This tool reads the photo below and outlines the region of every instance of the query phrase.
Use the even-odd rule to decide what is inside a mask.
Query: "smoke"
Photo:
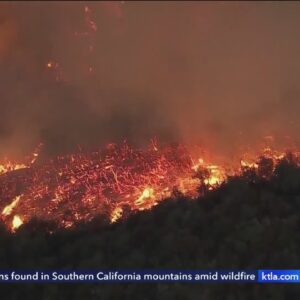
[[[23,155],[31,151],[40,141],[44,142],[49,153],[59,153],[73,149],[78,145],[93,146],[126,138],[135,143],[142,144],[154,135],[166,141],[173,140],[202,144],[217,151],[234,152],[239,145],[249,144],[266,135],[274,135],[280,138],[288,136],[296,140],[300,126],[297,115],[300,109],[298,81],[300,77],[300,63],[298,56],[300,49],[300,4],[295,2],[238,3],[234,2],[83,2],[26,3],[17,2],[0,4],[0,101],[1,107],[0,130],[0,154]]]

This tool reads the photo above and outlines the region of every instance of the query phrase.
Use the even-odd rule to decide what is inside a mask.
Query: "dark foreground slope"
[[[218,189],[197,200],[182,199],[179,195],[176,200],[165,201],[153,210],[131,216],[128,220],[109,226],[100,218],[88,224],[82,224],[75,229],[66,231],[59,231],[50,235],[43,229],[49,225],[35,221],[23,227],[14,235],[9,234],[3,229],[0,235],[0,265],[1,269],[20,268],[77,269],[110,268],[156,268],[217,269],[300,268],[300,169],[285,160],[278,166],[271,180],[264,180],[251,174],[246,174],[242,177],[232,179]],[[297,285],[219,284],[195,284],[191,283],[177,284],[86,284],[24,284],[12,285],[0,283],[1,299],[143,299],[292,299],[296,299],[300,290]]]

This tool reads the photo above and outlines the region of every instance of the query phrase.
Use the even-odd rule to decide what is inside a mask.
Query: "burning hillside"
[[[226,164],[215,165],[202,156],[191,155],[187,148],[180,144],[174,145],[159,146],[154,139],[146,149],[139,149],[131,147],[127,142],[120,144],[109,144],[101,150],[88,152],[81,150],[76,153],[49,159],[39,160],[38,155],[41,150],[41,145],[28,159],[28,163],[14,163],[6,160],[1,166],[0,186],[1,212],[2,220],[10,230],[14,231],[23,224],[34,218],[55,223],[57,227],[68,228],[81,221],[88,221],[99,215],[105,215],[112,223],[134,212],[149,209],[165,199],[175,197],[180,194],[191,198],[195,198],[200,195],[219,186],[231,176],[249,172],[257,173],[261,177],[270,177],[277,163],[284,157],[284,153],[264,149],[261,156],[248,161],[242,158],[238,167]],[[298,156],[295,152],[295,163]]]
[[[280,160],[273,170],[272,158],[262,157],[257,164],[245,170],[241,175],[230,178],[217,189],[193,200],[180,194],[152,208],[132,215],[122,221],[109,224],[107,219],[100,217],[92,221],[65,229],[52,231],[52,224],[41,220],[33,220],[22,226],[12,235],[9,227],[0,226],[0,242],[1,246],[0,259],[2,269],[61,269],[88,270],[98,268],[110,270],[117,269],[168,269],[177,268],[209,270],[213,268],[232,269],[240,268],[252,270],[264,267],[268,269],[295,268],[300,262],[299,216],[300,170],[296,157],[289,154]],[[33,299],[57,299],[109,299],[114,298],[134,299],[138,296],[142,298],[147,294],[146,299],[161,299],[163,295],[171,299],[180,296],[180,299],[198,299],[200,293],[209,299],[220,299],[226,294],[234,295],[234,299],[242,299],[246,292],[247,299],[262,298],[296,299],[299,292],[297,285],[284,285],[278,290],[271,285],[242,284],[238,285],[224,284],[210,284],[162,283],[158,285],[145,283],[131,284],[60,284],[19,284],[12,285],[3,283],[2,294],[5,299],[18,299],[26,293]],[[15,208],[21,203],[20,199]],[[21,219],[15,218],[15,222]]]

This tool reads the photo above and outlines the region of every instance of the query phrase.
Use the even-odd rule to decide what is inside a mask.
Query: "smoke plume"
[[[165,141],[183,141],[187,143],[198,143],[219,151],[234,152],[238,146],[253,142],[262,137],[272,135],[281,138],[289,137],[296,140],[300,125],[298,118],[300,107],[298,81],[300,77],[300,63],[298,56],[300,49],[300,4],[296,2],[267,2],[263,3],[209,2],[44,2],[2,2],[0,6],[0,101],[1,107],[0,130],[0,155],[23,155],[29,152],[40,142],[44,142],[48,153],[59,153],[73,149],[78,145],[91,146],[127,139],[133,143],[143,144],[155,135]]]

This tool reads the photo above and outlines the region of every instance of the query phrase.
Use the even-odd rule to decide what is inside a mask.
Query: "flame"
[[[134,205],[140,210],[142,210],[153,207],[154,206],[157,204],[157,200],[154,193],[154,189],[150,187],[148,187],[144,189],[141,194],[139,198],[134,201]]]
[[[226,176],[223,172],[219,166],[213,165],[209,165],[208,164],[207,169],[209,172],[209,176],[203,182],[211,188],[218,185],[224,181]]]
[[[148,148],[143,150],[132,148],[128,143],[118,144],[108,144],[105,148],[91,152],[81,150],[77,153],[52,158],[36,164],[36,160],[39,156],[41,145],[26,159],[27,163],[19,164],[8,163],[1,169],[0,180],[1,219],[10,230],[14,231],[24,223],[30,221],[33,217],[54,222],[59,227],[69,228],[79,221],[88,221],[100,214],[106,215],[112,224],[134,212],[150,209],[158,204],[166,198],[171,198],[178,192],[192,199],[197,197],[206,191],[213,190],[227,180],[228,176],[240,174],[249,168],[260,174],[265,170],[259,167],[257,156],[245,155],[240,161],[240,166],[236,167],[213,163],[212,159],[197,154],[191,155],[187,148],[182,145],[168,145],[160,148],[157,141],[152,140]],[[274,164],[284,158],[284,152],[276,151],[267,148],[262,150],[262,155],[270,159]],[[11,172],[19,168],[27,168],[26,172]]]
[[[145,200],[149,199],[153,199],[154,198],[153,193],[154,195],[154,190],[151,188],[145,188],[142,193],[140,197],[135,201],[135,204],[138,205],[138,206],[143,204]]]
[[[23,169],[30,168],[30,166],[34,164],[38,157],[43,145],[41,142],[36,148],[30,157],[25,160],[29,161],[28,163],[24,162],[25,163],[18,162],[14,162],[7,159],[4,159],[4,161],[0,163],[0,175],[17,170]]]
[[[10,204],[4,207],[3,212],[2,210],[2,215],[5,216],[9,216],[12,212],[12,211],[17,205],[20,200],[21,196],[16,196]]]
[[[242,159],[240,162],[241,166],[241,167],[245,168],[249,168],[253,169],[252,168],[256,169],[258,168],[258,164],[255,162],[250,162]]]
[[[13,217],[12,226],[12,231],[14,231],[20,227],[23,223],[22,218],[21,220],[20,216],[16,215]]]
[[[204,170],[207,172],[206,177],[203,181],[205,185],[207,185],[210,190],[219,185],[224,181],[226,180],[226,178],[225,169],[220,166],[206,163],[205,162],[203,158],[198,158],[197,163],[193,164],[192,168],[195,172],[199,172],[200,170]]]
[[[0,175],[2,174],[16,170],[27,168],[28,166],[24,164],[20,163],[15,163],[10,161],[6,161],[0,164]]]
[[[110,218],[111,222],[113,223],[120,219],[121,218],[123,213],[123,209],[120,207],[116,207],[112,212]]]

